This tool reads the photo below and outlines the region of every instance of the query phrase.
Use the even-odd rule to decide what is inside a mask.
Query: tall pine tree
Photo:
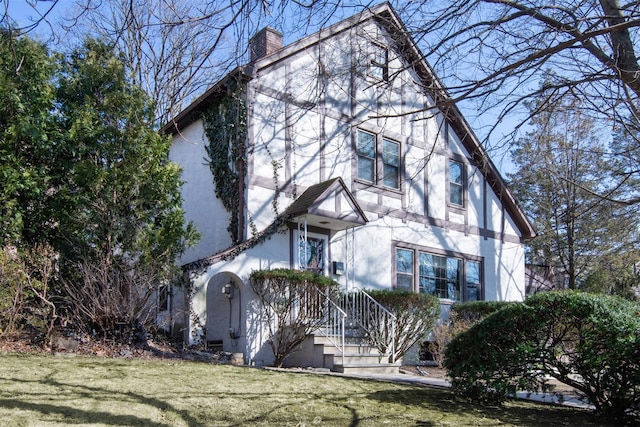
[[[528,263],[533,266],[545,266],[555,272],[558,287],[574,289],[591,286],[596,282],[609,282],[617,276],[631,272],[634,263],[638,261],[638,216],[634,209],[614,201],[625,189],[621,187],[611,188],[618,181],[612,174],[612,165],[609,161],[608,135],[596,128],[590,118],[582,114],[578,99],[567,97],[555,100],[542,95],[530,109],[539,113],[531,119],[532,130],[516,142],[512,155],[518,171],[510,176],[515,192],[533,221],[539,236],[528,245]]]

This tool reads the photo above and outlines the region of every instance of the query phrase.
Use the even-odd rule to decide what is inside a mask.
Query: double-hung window
[[[482,298],[482,266],[480,261],[466,258],[461,255],[447,255],[437,254],[424,250],[403,248],[397,247],[396,252],[396,289],[414,291],[434,295],[442,299],[457,301],[474,301]]]
[[[400,145],[398,142],[378,136],[372,133],[358,130],[357,141],[357,175],[358,179],[388,188],[396,189],[400,189]]]
[[[464,192],[465,172],[463,163],[452,159],[449,159],[449,203],[459,207],[464,207]]]

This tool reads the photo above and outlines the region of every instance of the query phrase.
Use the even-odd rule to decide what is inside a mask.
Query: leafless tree
[[[235,0],[223,3],[211,1],[201,2],[190,0],[78,0],[75,12],[72,19],[67,20],[66,27],[74,34],[81,36],[89,34],[109,41],[117,47],[129,65],[135,82],[143,87],[156,103],[158,124],[165,124],[190,101],[203,92],[231,69],[246,62],[248,39],[263,26],[284,22],[295,8],[300,19],[298,25],[317,21],[316,11],[328,2],[311,1],[307,4],[294,1],[265,2],[258,0]],[[331,12],[324,8],[322,16]],[[339,4],[334,4],[330,9],[335,10]]]
[[[438,74],[443,79],[454,101],[474,99],[480,112],[498,106],[502,108],[497,120],[504,119],[525,101],[544,93],[551,97],[571,93],[585,102],[585,109],[595,116],[615,121],[620,120],[622,111],[628,111],[637,116],[637,102],[640,95],[640,70],[634,49],[640,23],[640,2],[630,2],[622,5],[616,0],[574,0],[561,3],[541,0],[524,1],[504,0],[458,0],[444,3],[428,1],[409,2],[399,7],[400,13],[410,17],[408,28],[425,52]],[[554,87],[539,87],[548,69],[552,69],[563,78],[553,81]]]
[[[32,32],[38,27],[47,26],[52,34],[54,33],[54,23],[51,17],[52,13],[60,0],[3,0],[0,6],[0,27],[23,34]],[[19,11],[22,19],[19,23],[15,15]]]

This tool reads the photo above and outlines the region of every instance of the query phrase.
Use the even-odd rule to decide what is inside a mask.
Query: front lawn
[[[484,407],[459,401],[449,390],[319,374],[286,372],[175,360],[114,359],[90,357],[69,357],[0,353],[0,425],[15,426],[192,426],[381,426],[602,426],[604,421],[594,417],[589,411],[520,401],[509,402],[503,407]]]

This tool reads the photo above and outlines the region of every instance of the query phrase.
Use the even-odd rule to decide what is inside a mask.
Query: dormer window
[[[387,48],[381,45],[376,43],[372,43],[372,49],[370,67],[371,71],[371,75],[378,80],[387,81],[389,80],[389,52]]]

